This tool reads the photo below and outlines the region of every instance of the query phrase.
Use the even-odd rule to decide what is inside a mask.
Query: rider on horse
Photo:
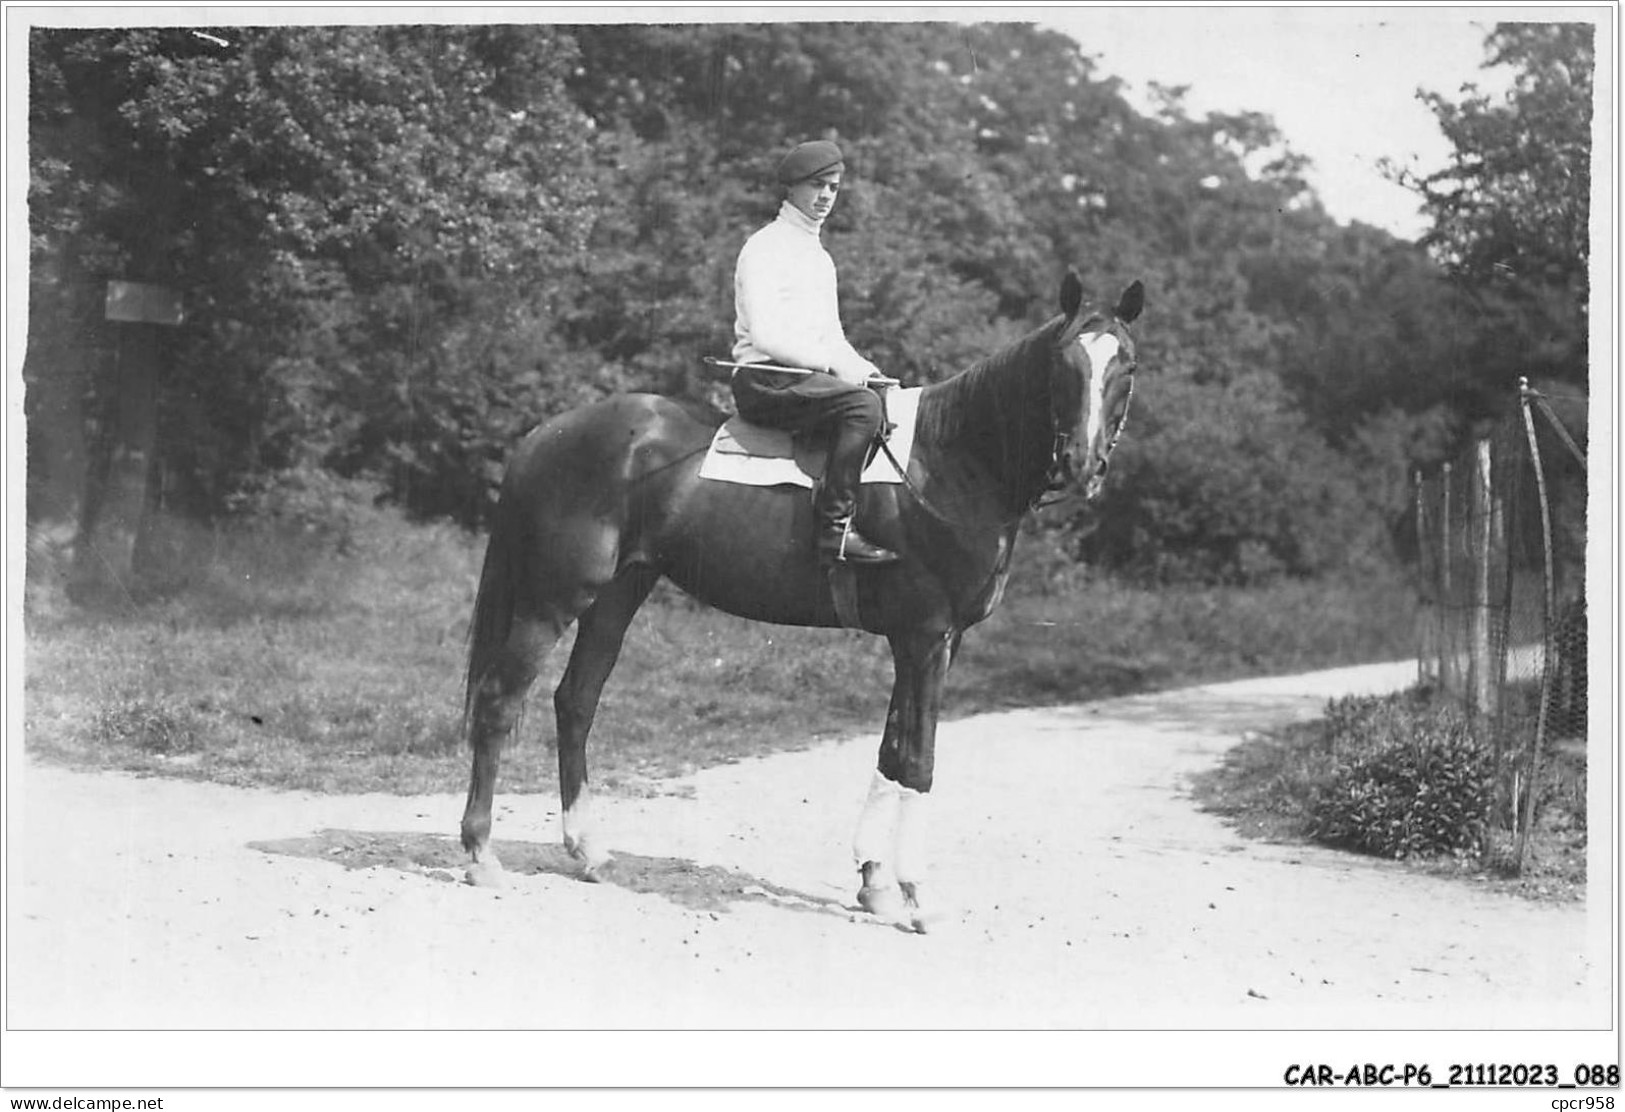
[[[732,377],[732,391],[738,411],[746,421],[795,432],[833,430],[826,471],[814,495],[817,554],[825,561],[871,564],[895,562],[898,555],[865,539],[853,527],[860,477],[870,447],[884,419],[881,398],[865,384],[882,375],[876,366],[857,352],[847,340],[838,314],[836,269],[819,236],[841,187],[845,163],[841,149],[833,142],[821,140],[799,144],[778,163],[777,179],[785,194],[775,219],[750,237],[739,253],[735,271],[736,338],[732,357],[740,366]],[[750,366],[763,362],[820,373],[789,374]]]

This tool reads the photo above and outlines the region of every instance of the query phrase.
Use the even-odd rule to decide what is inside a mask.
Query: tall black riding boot
[[[823,562],[875,565],[896,562],[899,558],[897,554],[864,538],[853,526],[858,490],[872,432],[863,428],[843,427],[837,431],[823,478],[814,497],[818,555]]]

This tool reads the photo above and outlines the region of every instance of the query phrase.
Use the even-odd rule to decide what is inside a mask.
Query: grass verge
[[[1320,719],[1250,736],[1226,752],[1217,766],[1195,779],[1192,792],[1199,806],[1222,817],[1241,835],[1282,845],[1330,844],[1349,849],[1347,837],[1335,837],[1352,796],[1396,828],[1401,822],[1384,803],[1410,804],[1406,829],[1424,829],[1444,811],[1440,801],[1450,801],[1461,770],[1456,707],[1421,688],[1387,697],[1333,701]],[[1586,796],[1584,754],[1558,748],[1545,756],[1536,790],[1536,819],[1518,863],[1508,801],[1486,799],[1482,813],[1463,819],[1457,811],[1450,814],[1459,837],[1431,852],[1404,853],[1401,867],[1467,881],[1539,900],[1567,903],[1584,897],[1586,872]],[[1378,764],[1391,774],[1396,765],[1418,765],[1410,753],[1435,748],[1453,767],[1432,766],[1438,780],[1419,786],[1407,780],[1358,779],[1353,773]],[[1384,842],[1380,830],[1366,848],[1377,856],[1397,856],[1398,836]],[[1487,755],[1475,771],[1490,782],[1494,763]],[[1424,815],[1430,795],[1434,810]]]
[[[46,559],[31,560],[26,613],[26,741],[30,753],[61,764],[321,792],[462,792],[468,772],[460,734],[462,654],[484,542],[449,526],[413,525],[380,510],[358,519],[340,554],[299,530],[254,529],[168,538],[174,563],[165,595],[91,611],[68,603]],[[1057,560],[1038,537],[1024,538],[1006,603],[985,623],[969,632],[949,680],[945,713],[953,717],[1007,707],[1068,704],[1189,684],[1403,657],[1411,650],[1409,594],[1403,583],[1287,584],[1265,590],[1134,590]],[[879,729],[886,710],[892,668],[884,640],[852,631],[787,628],[741,621],[660,588],[638,615],[604,696],[590,756],[597,785],[625,793],[667,792],[672,777],[703,767]],[[556,782],[550,746],[532,742],[552,735],[551,690],[568,658],[569,634],[550,656],[531,696],[529,718],[502,765],[502,792],[552,791]]]

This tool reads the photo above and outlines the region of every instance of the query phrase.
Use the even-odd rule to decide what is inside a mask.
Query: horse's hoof
[[[901,894],[896,887],[890,885],[878,887],[865,885],[858,891],[857,900],[859,907],[866,912],[886,922],[897,923],[906,920]]]
[[[908,926],[913,933],[922,934],[928,933],[942,922],[942,914],[934,912],[928,913],[914,908],[908,916]]]
[[[900,882],[899,886],[909,928],[915,933],[924,934],[941,920],[941,913],[927,913],[920,905],[915,883]]]
[[[471,886],[490,889],[501,889],[506,887],[505,879],[501,867],[492,861],[472,863],[465,872],[465,882]]]
[[[612,860],[610,854],[597,852],[585,839],[577,840],[566,839],[566,848],[571,858],[577,863],[581,879],[590,883],[602,883],[606,878],[605,873]]]

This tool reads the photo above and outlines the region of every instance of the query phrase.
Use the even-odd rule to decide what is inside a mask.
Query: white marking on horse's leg
[[[562,817],[564,843],[568,852],[583,864],[585,877],[596,880],[595,871],[609,860],[608,855],[597,847],[594,832],[594,808],[589,785],[584,783],[573,805],[566,809]]]
[[[854,858],[859,867],[869,863],[882,865],[884,879],[880,882],[887,885],[895,864],[897,816],[901,786],[887,778],[878,770],[874,773],[854,839]]]
[[[905,888],[899,884],[898,862],[900,858],[899,831],[900,813],[906,799],[915,793],[888,779],[877,770],[873,777],[854,843],[854,854],[862,875],[862,883],[856,899],[860,907],[883,921],[918,930],[912,893],[905,899]]]
[[[928,797],[925,793],[899,787],[895,861],[896,875],[899,881],[917,883],[923,879],[925,861],[924,852]]]
[[[900,793],[898,813],[896,875],[903,902],[902,917],[913,930],[923,934],[935,919],[923,910],[919,893],[919,883],[924,878],[926,863],[925,850],[929,811],[928,794],[904,788]]]

